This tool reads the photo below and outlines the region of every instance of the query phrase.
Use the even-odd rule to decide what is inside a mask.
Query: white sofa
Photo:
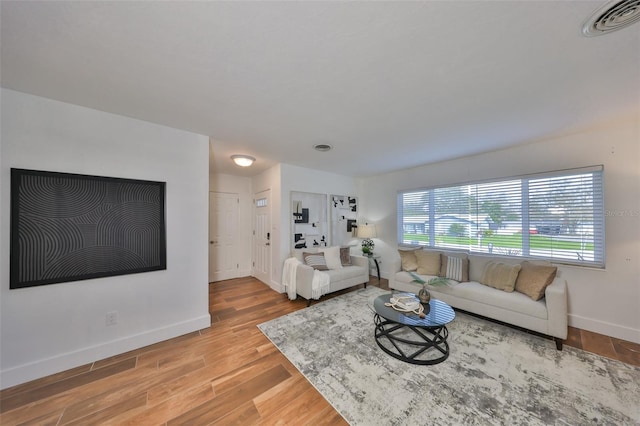
[[[344,266],[341,268],[322,271],[330,277],[329,293],[345,289],[356,285],[363,284],[366,288],[369,278],[369,260],[362,256],[356,256],[350,255],[351,266]],[[311,266],[306,265],[303,257],[303,253],[317,253],[319,248],[315,248],[293,249],[291,256],[297,258],[301,263],[297,265],[296,276],[296,293],[307,300],[307,306],[310,305],[312,297],[312,285],[314,270]]]
[[[560,277],[559,269],[552,283],[546,287],[542,299],[535,301],[530,297],[517,291],[509,292],[487,286],[480,283],[486,264],[491,261],[512,265],[522,262],[515,258],[461,254],[469,260],[468,282],[458,282],[450,280],[451,285],[427,287],[432,297],[444,301],[452,307],[527,329],[553,337],[558,350],[562,350],[562,342],[567,336],[568,327],[567,304],[567,288],[565,280]],[[414,278],[407,272],[402,270],[402,264],[399,255],[390,265],[391,270],[389,285],[391,289],[416,293],[422,288],[421,284],[413,282]],[[440,252],[445,255],[461,256],[460,252]],[[436,275],[419,275],[423,280],[427,281]]]

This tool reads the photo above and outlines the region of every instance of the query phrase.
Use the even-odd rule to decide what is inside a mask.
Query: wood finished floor
[[[206,425],[211,424],[238,425],[347,425],[345,421],[255,326],[260,323],[306,307],[304,300],[290,301],[254,278],[239,278],[210,284],[210,310],[213,324],[209,328],[0,391],[0,425],[81,425],[104,424],[133,425]],[[565,344],[640,366],[640,345],[570,327],[569,336]],[[371,277],[370,285],[388,288],[388,281]]]

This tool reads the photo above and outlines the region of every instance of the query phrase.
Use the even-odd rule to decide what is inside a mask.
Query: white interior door
[[[271,247],[270,190],[267,190],[254,194],[254,220],[253,243],[253,275],[261,281],[269,285],[271,272]]]
[[[239,197],[237,193],[228,193],[210,192],[210,198],[209,249],[209,281],[211,282],[234,278],[238,276],[239,265],[238,254],[239,251],[237,245],[239,240],[238,235]]]

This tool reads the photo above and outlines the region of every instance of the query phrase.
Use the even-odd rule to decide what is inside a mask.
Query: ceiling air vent
[[[624,28],[640,20],[640,0],[608,1],[604,6],[595,11],[587,21],[583,24],[582,31],[584,36],[596,36],[601,35]]]
[[[332,146],[328,144],[316,144],[315,146],[314,144],[314,149],[318,151],[324,152],[328,151],[332,149]]]

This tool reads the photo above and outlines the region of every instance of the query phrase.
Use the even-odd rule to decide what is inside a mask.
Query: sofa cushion
[[[416,271],[418,267],[416,255],[416,249],[397,249],[400,256],[401,262],[401,266],[403,271]]]
[[[537,265],[527,261],[521,263],[521,269],[515,284],[515,290],[524,294],[536,301],[540,299],[544,296],[546,287],[552,283],[557,273],[557,267],[546,265]]]
[[[493,262],[493,261],[486,264],[480,283],[507,292],[513,292],[518,275],[521,268],[521,264],[510,265],[500,262]]]
[[[441,286],[429,287],[432,298],[441,299],[443,295],[447,295],[447,303],[454,307],[459,307],[455,300],[460,299],[467,300],[480,305],[494,306],[514,312],[520,313],[542,319],[547,319],[547,308],[544,300],[536,301],[521,293],[517,292],[508,293],[482,284],[474,281],[466,282],[460,282],[450,281],[451,284],[447,286]],[[416,283],[412,283],[412,278],[408,272],[397,272],[394,277],[396,282],[407,283],[402,287],[404,291],[408,291],[407,285],[411,286],[416,288],[412,292],[417,293],[422,286]],[[426,280],[433,277],[422,276]]]
[[[469,280],[472,281],[481,282],[482,277],[487,263],[492,262],[500,262],[509,265],[521,264],[522,258],[513,258],[500,256],[481,254],[471,254],[468,256],[469,260]]]
[[[416,272],[421,275],[438,275],[441,267],[441,257],[440,252],[435,251],[417,250],[415,254],[417,261],[417,267]]]
[[[312,267],[313,269],[322,270],[324,271],[328,269],[326,262],[325,257],[323,253],[313,253],[303,252],[304,263],[307,265]]]
[[[352,278],[356,278],[364,274],[368,275],[368,271],[365,267],[357,266],[353,265],[353,266],[344,267],[340,269],[332,270],[325,271],[330,277],[331,282],[333,283],[345,280]]]
[[[414,277],[407,271],[401,271],[396,273],[394,277],[395,281],[405,283],[410,283],[415,285],[418,291],[422,288],[422,284],[414,281]],[[438,275],[419,275],[420,278],[426,282],[430,280],[435,278],[439,278]],[[455,280],[449,279],[448,284],[449,287],[459,284],[459,282]],[[438,288],[447,287],[441,285],[433,286],[429,285],[429,288]]]
[[[350,247],[340,247],[340,257],[342,266],[350,266],[352,265],[350,253]]]
[[[528,296],[521,293],[515,292],[506,292],[486,286],[480,283],[471,281],[459,284],[453,287],[446,287],[448,286],[434,288],[432,291],[455,295],[455,297],[467,299],[483,305],[493,306],[530,316],[546,320],[548,316],[546,304],[542,301],[533,302]],[[432,294],[432,296],[437,298],[437,295]]]
[[[468,271],[469,269],[469,262],[467,258],[442,254],[441,257],[441,266],[438,272],[439,276],[461,282],[469,281]]]
[[[291,253],[291,257],[294,257],[298,259],[301,263],[305,263],[304,254],[304,253],[308,253],[313,254],[318,253],[318,248],[316,247],[309,247],[311,248],[297,249],[292,249]]]
[[[319,249],[319,252],[323,253],[325,260],[327,268],[331,270],[337,269],[341,269],[343,267],[340,255],[340,247],[336,246],[330,247],[324,247]]]

